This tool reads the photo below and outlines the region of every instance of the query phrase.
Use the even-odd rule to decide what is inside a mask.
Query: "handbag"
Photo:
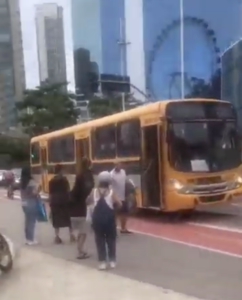
[[[37,201],[37,221],[40,222],[46,222],[48,221],[47,212],[44,204],[39,198]]]

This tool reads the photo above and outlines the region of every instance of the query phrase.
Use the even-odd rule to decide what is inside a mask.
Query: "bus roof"
[[[107,116],[93,120],[88,121],[80,124],[74,125],[73,126],[58,130],[45,134],[33,137],[31,140],[31,143],[36,142],[42,140],[47,140],[55,137],[69,134],[94,127],[98,127],[118,122],[123,121],[143,115],[153,113],[160,112],[161,116],[164,116],[166,107],[168,103],[172,102],[189,101],[196,101],[194,102],[202,101],[211,102],[215,101],[228,102],[226,101],[211,99],[202,99],[190,99],[180,100],[182,99],[170,100],[159,101],[151,103],[135,108],[123,112],[117,113]]]

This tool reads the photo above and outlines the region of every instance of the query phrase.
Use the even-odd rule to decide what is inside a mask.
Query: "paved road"
[[[241,258],[232,257],[175,243],[162,239],[149,237],[144,235],[135,234],[128,236],[120,236],[118,243],[118,257],[119,267],[114,272],[119,275],[185,294],[208,300],[241,300],[242,290],[241,280],[242,274],[242,262]],[[0,203],[0,229],[9,235],[21,245],[23,240],[22,226],[23,220],[19,201],[6,201],[2,200]],[[66,243],[60,246],[53,245],[53,233],[49,224],[39,224],[38,233],[38,237],[41,244],[36,250],[62,259],[80,263],[75,260],[75,246],[68,243],[67,232],[63,232]],[[96,265],[95,253],[92,236],[90,236],[87,247],[91,254],[91,259],[81,262],[84,265],[95,269]],[[173,225],[173,231],[179,230],[179,225]],[[161,227],[165,225],[160,224]]]
[[[155,300],[159,299],[168,300],[202,300],[193,297],[189,297],[185,295],[171,291],[163,289],[159,287],[145,283],[140,282],[113,274],[110,269],[104,273],[89,267],[87,267],[68,261],[50,256],[50,255],[26,247],[21,251],[21,255],[15,262],[14,270],[6,277],[1,277],[0,284],[0,300],[17,300],[21,294],[21,299],[28,300],[51,300],[55,299],[62,300],[78,300],[83,297],[86,300],[132,300],[136,299],[143,300]]]

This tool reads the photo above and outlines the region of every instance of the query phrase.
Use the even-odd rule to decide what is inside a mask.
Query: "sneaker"
[[[110,268],[112,269],[116,268],[116,262],[115,261],[111,261],[110,264]]]
[[[99,270],[106,270],[107,269],[107,265],[106,262],[101,262],[99,265]]]
[[[38,245],[38,241],[26,241],[26,245],[31,246]]]

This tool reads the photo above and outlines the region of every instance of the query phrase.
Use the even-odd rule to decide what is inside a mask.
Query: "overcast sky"
[[[72,46],[72,36],[70,22],[71,24],[70,7],[70,0],[20,0],[23,39],[24,55],[26,75],[26,83],[28,88],[33,88],[39,85],[38,65],[37,52],[36,38],[35,21],[34,19],[35,15],[35,5],[37,4],[53,2],[56,3],[64,8],[64,18],[65,38],[66,52],[67,70],[67,74],[68,80],[70,83],[69,89],[70,87],[73,91],[74,83],[73,65]]]

